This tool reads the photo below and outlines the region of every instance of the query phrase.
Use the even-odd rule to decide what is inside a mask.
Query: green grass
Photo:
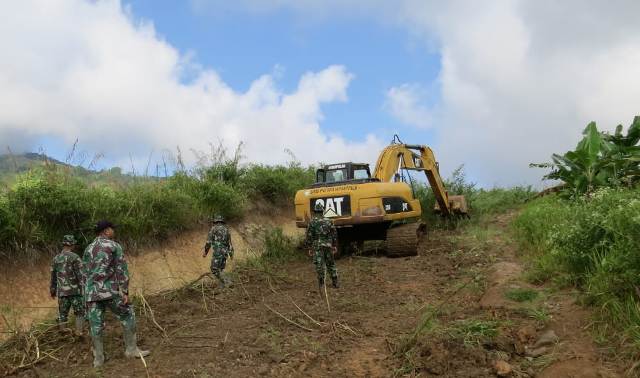
[[[458,219],[453,225],[464,225],[480,223],[489,217],[499,214],[511,209],[521,207],[525,202],[533,197],[536,192],[530,187],[495,188],[489,189],[477,188],[475,184],[468,181],[464,171],[464,167],[460,166],[452,173],[451,177],[445,179],[445,185],[450,195],[464,195],[470,210],[471,219]],[[414,184],[416,196],[420,201],[423,212],[423,219],[432,227],[446,228],[451,226],[451,223],[433,212],[435,201],[435,196],[429,186],[421,184]]]
[[[538,308],[530,308],[526,309],[526,312],[527,316],[544,325],[544,324],[548,323],[551,318],[551,316],[545,308],[540,307]]]
[[[244,216],[250,203],[263,201],[292,203],[295,190],[313,182],[313,167],[303,167],[297,163],[272,166],[256,165],[240,166],[238,153],[231,159],[223,153],[219,153],[207,163],[189,171],[179,164],[173,177],[164,178],[123,175],[120,169],[95,172],[58,162],[45,164],[39,161],[30,166],[21,161],[20,170],[12,176],[10,185],[0,188],[0,257],[36,259],[57,251],[62,234],[73,233],[81,242],[81,247],[93,239],[92,225],[98,220],[106,218],[120,225],[116,237],[129,248],[142,243],[154,242],[202,223],[212,214],[219,213],[232,221]],[[7,166],[12,160],[3,159],[0,165]],[[283,254],[272,248],[267,253]],[[281,237],[277,244],[286,241]]]
[[[530,302],[538,298],[539,294],[536,290],[529,289],[525,288],[514,288],[506,291],[505,293],[505,297],[510,300],[517,302]]]
[[[640,313],[636,290],[640,285],[640,231],[640,189],[601,189],[588,196],[566,199],[554,195],[532,201],[528,204],[514,222],[513,227],[514,234],[529,265],[526,277],[529,282],[540,283],[551,282],[558,287],[575,287],[580,291],[583,304],[591,305],[600,320],[596,323],[598,327],[607,327],[607,334],[636,351],[640,350]]]
[[[478,319],[466,319],[457,321],[442,330],[445,333],[453,337],[461,338],[465,346],[469,346],[480,345],[483,341],[492,340],[498,335],[498,328],[499,324],[497,321]]]
[[[305,254],[297,248],[301,240],[284,234],[280,227],[271,227],[262,232],[262,235],[258,235],[263,241],[261,250],[255,251],[248,250],[248,256],[243,260],[237,263],[236,270],[240,270],[244,268],[256,269],[280,278],[285,279],[287,275],[287,271],[283,271],[280,267],[283,263],[303,259],[305,258]]]

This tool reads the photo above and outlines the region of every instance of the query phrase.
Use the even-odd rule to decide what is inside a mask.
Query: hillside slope
[[[113,318],[108,320],[106,350],[110,357],[104,369],[105,376],[207,377],[212,376],[374,376],[411,375],[457,377],[495,377],[497,372],[518,377],[617,377],[627,361],[616,361],[594,345],[588,332],[589,313],[575,304],[571,292],[554,292],[522,282],[522,266],[515,253],[516,249],[505,231],[514,214],[506,214],[487,224],[460,231],[434,232],[422,245],[418,257],[390,259],[373,255],[343,258],[337,262],[343,288],[329,290],[323,298],[317,293],[313,266],[304,257],[280,264],[240,264],[234,271],[235,286],[221,291],[207,276],[179,290],[172,289],[145,298],[147,303],[138,309],[140,344],[151,349],[153,354],[144,362],[123,359],[121,328]],[[36,364],[15,370],[23,353],[15,353],[15,361],[0,368],[21,376],[93,376],[89,342],[51,331],[38,333],[41,350],[51,352],[51,357],[41,354]],[[29,352],[22,364],[35,360],[35,353]],[[14,341],[13,348],[24,348],[25,342]]]
[[[151,295],[163,290],[178,288],[209,270],[210,258],[204,259],[200,256],[209,227],[202,225],[200,228],[176,235],[157,246],[142,248],[132,253],[126,250],[131,276],[131,292]],[[30,265],[21,260],[8,261],[0,265],[0,314],[5,318],[0,324],[0,340],[4,339],[8,329],[28,328],[32,323],[54,318],[57,310],[56,300],[51,299],[48,294],[49,278],[49,259],[40,259]],[[232,270],[236,264],[261,251],[262,241],[260,232],[270,227],[281,227],[286,235],[297,236],[300,232],[291,221],[290,214],[286,212],[273,216],[258,214],[243,222],[231,224],[232,241],[236,249],[236,258],[228,263],[228,269]]]

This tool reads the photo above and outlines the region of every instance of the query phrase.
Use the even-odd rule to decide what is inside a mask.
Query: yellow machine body
[[[370,172],[368,164],[348,162],[324,166],[316,172],[316,183],[297,192],[295,198],[296,223],[298,227],[306,227],[311,219],[315,205],[319,202],[323,205],[325,217],[332,219],[338,229],[339,243],[344,245],[365,240],[387,240],[387,250],[398,256],[417,254],[417,242],[424,227],[418,226],[416,221],[421,219],[422,211],[419,199],[415,197],[412,188],[406,181],[411,177],[402,173],[408,171],[421,171],[425,173],[436,198],[436,211],[444,216],[467,215],[468,211],[464,196],[449,196],[440,177],[438,166],[431,149],[427,146],[393,143],[381,151],[373,173]],[[413,222],[417,225],[402,228]]]

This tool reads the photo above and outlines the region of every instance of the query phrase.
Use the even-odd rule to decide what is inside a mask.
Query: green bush
[[[204,182],[200,183],[198,193],[199,199],[202,204],[203,210],[209,214],[219,213],[229,219],[237,218],[243,215],[247,199],[246,194],[240,190],[228,184],[218,181]]]
[[[197,220],[197,207],[194,198],[163,183],[149,181],[131,184],[121,188],[103,187],[89,187],[81,181],[62,172],[55,171],[33,170],[18,177],[15,185],[0,202],[0,246],[4,251],[11,250],[32,257],[36,251],[51,251],[58,248],[61,236],[66,233],[73,233],[86,243],[93,239],[92,226],[98,219],[108,219],[122,226],[118,231],[119,239],[127,243],[166,237],[171,233],[187,228]]]
[[[292,164],[288,166],[280,166],[252,165],[248,167],[242,179],[243,186],[252,196],[260,196],[270,201],[287,200],[292,200],[297,190],[305,187],[314,182],[314,171],[313,167],[304,168],[297,164]]]
[[[524,248],[532,252],[534,275],[539,279],[549,278],[563,274],[569,277],[568,281],[584,291],[586,301],[602,308],[607,318],[628,331],[633,325],[629,323],[622,323],[622,317],[631,318],[628,313],[629,302],[636,294],[636,289],[640,284],[640,189],[600,189],[591,195],[568,200],[553,196],[533,201],[529,204],[514,222],[515,233]],[[634,341],[640,345],[640,333]]]
[[[16,228],[15,230],[16,224],[14,214],[10,209],[8,200],[5,194],[0,194],[0,246],[9,244],[15,234]]]
[[[289,260],[301,254],[296,254],[296,241],[292,238],[285,235],[280,227],[274,227],[266,230],[264,237],[264,250],[262,256],[262,258],[269,261],[278,262]]]
[[[214,162],[207,166],[203,164],[193,171],[180,170],[169,178],[139,177],[123,174],[119,169],[97,172],[61,165],[41,165],[14,176],[12,185],[0,190],[0,252],[6,257],[20,256],[35,258],[46,251],[51,252],[57,250],[61,236],[67,233],[73,233],[85,244],[93,239],[92,225],[99,219],[108,219],[121,226],[117,231],[118,239],[129,245],[162,239],[174,233],[191,227],[208,215],[219,213],[229,219],[236,219],[243,216],[249,199],[266,199],[273,202],[292,202],[295,191],[313,182],[313,167],[305,168],[297,163],[281,166],[251,165],[243,168],[238,163],[240,156],[237,152],[233,159],[226,158],[223,152],[208,160]]]
[[[515,187],[506,189],[502,188],[487,189],[477,188],[475,184],[468,181],[465,174],[462,166],[452,172],[452,176],[444,181],[445,187],[450,195],[461,195],[465,196],[470,211],[471,221],[478,221],[489,215],[497,214],[522,205],[534,195],[534,191],[529,187]],[[429,224],[437,226],[442,225],[441,217],[433,211],[436,202],[435,195],[429,186],[425,184],[414,184],[414,190],[416,197],[420,200],[423,213],[423,219]]]

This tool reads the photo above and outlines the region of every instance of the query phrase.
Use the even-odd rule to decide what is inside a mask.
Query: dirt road
[[[495,377],[498,373],[515,377],[614,377],[621,373],[592,342],[588,332],[589,314],[574,303],[571,293],[557,292],[525,283],[521,277],[522,267],[506,228],[513,214],[506,214],[487,224],[459,231],[435,231],[421,246],[418,257],[394,259],[375,256],[342,258],[338,263],[342,289],[327,288],[327,297],[321,297],[316,290],[314,273],[310,261],[302,260],[271,267],[259,265],[237,269],[234,273],[235,286],[221,291],[207,278],[187,288],[146,298],[148,304],[138,314],[140,344],[153,352],[145,362],[124,359],[121,328],[111,316],[108,321],[105,349],[108,355],[103,376],[159,377],[342,376],[383,377],[400,376]],[[21,376],[95,376],[89,343],[66,335],[59,337],[60,349],[34,367],[15,372]]]

